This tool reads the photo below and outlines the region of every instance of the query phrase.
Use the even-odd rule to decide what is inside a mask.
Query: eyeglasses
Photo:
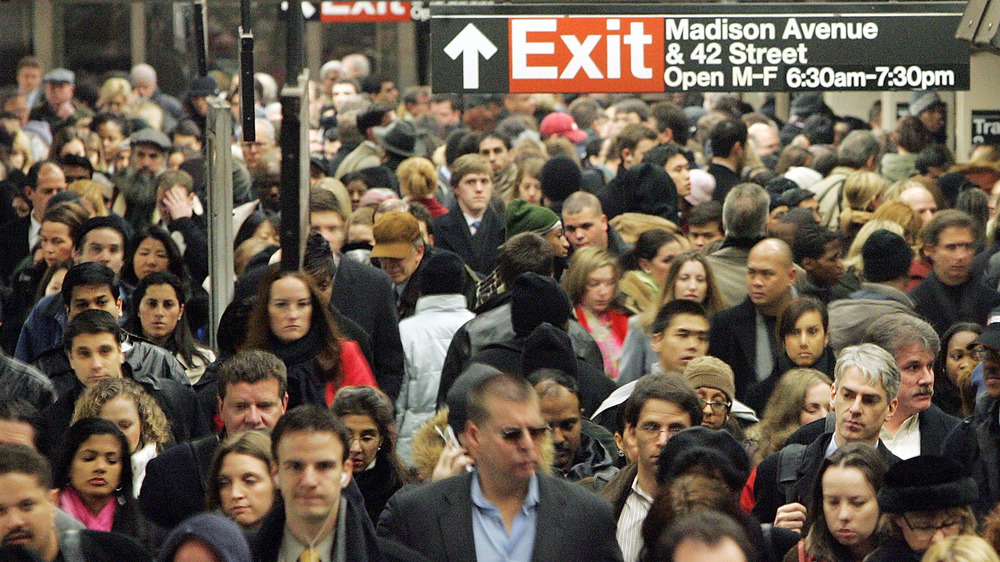
[[[710,406],[713,412],[719,414],[724,414],[731,408],[732,404],[731,402],[719,401],[709,401],[700,398],[699,400],[702,410],[706,405]]]
[[[551,430],[547,424],[543,426],[515,427],[505,427],[500,429],[499,433],[504,441],[517,442],[521,439],[522,435],[526,432],[532,441],[539,441]]]
[[[638,427],[638,430],[650,438],[654,438],[664,433],[671,437],[686,428],[683,427],[675,426],[663,426],[657,423],[650,422],[643,424]]]
[[[915,525],[908,520],[905,514],[902,514],[902,518],[913,532],[929,537],[939,530],[943,532],[959,526],[963,522],[961,518],[957,519],[949,519],[936,524],[932,523],[929,524]]]

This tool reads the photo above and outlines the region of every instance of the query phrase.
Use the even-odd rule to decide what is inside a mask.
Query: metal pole
[[[282,258],[281,263],[282,269],[287,271],[300,269],[305,248],[306,233],[309,229],[308,217],[309,179],[308,124],[308,99],[307,95],[308,71],[303,71],[299,77],[297,86],[285,86],[281,93],[282,119],[280,133],[280,142],[282,155],[280,197],[281,216],[280,233]]]
[[[294,0],[288,2],[288,16],[286,66],[286,76],[285,85],[294,86],[304,67],[304,49],[303,45],[304,17],[300,2]]]
[[[218,348],[217,332],[222,314],[233,298],[235,278],[233,255],[233,167],[231,146],[232,132],[232,123],[229,103],[216,96],[209,96],[208,101],[209,106],[206,123],[206,170],[208,201],[208,239],[210,286],[210,302],[209,343],[214,350]]]
[[[207,35],[206,28],[207,12],[205,0],[194,0],[193,5],[194,13],[193,20],[198,69],[198,76],[208,76],[207,48]]]
[[[255,105],[254,82],[254,36],[247,28],[240,27],[240,100],[242,131],[242,138],[244,142],[255,142]],[[248,4],[247,0],[243,1]]]

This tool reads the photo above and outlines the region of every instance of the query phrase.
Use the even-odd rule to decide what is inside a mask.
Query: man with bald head
[[[797,271],[794,267],[791,250],[785,241],[774,238],[767,238],[756,244],[750,251],[747,261],[747,297],[742,303],[718,313],[711,323],[710,341],[708,354],[720,358],[731,366],[735,374],[736,398],[743,400],[748,389],[771,374],[782,350],[781,342],[776,339],[775,326],[778,313],[795,296],[794,287]]]
[[[28,215],[11,220],[0,230],[0,247],[3,251],[0,255],[0,275],[4,279],[8,279],[15,268],[29,253],[31,248],[38,242],[41,226],[41,220],[48,206],[49,201],[56,193],[67,190],[67,183],[64,173],[58,163],[53,161],[42,161],[34,164],[28,171],[25,194],[32,205],[32,211]]]
[[[764,123],[755,123],[748,128],[748,133],[750,137],[754,142],[758,156],[764,157],[772,154],[776,156],[781,147],[778,131],[771,125]]]
[[[903,190],[899,195],[899,200],[906,204],[920,217],[922,224],[926,225],[938,210],[937,204],[932,193],[925,187],[917,185]]]

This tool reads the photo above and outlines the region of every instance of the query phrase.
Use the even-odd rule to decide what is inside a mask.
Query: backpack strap
[[[786,446],[779,451],[778,461],[777,480],[778,488],[786,504],[798,501],[795,495],[795,485],[799,479],[798,469],[801,465],[805,453],[806,445],[798,444],[791,444]]]

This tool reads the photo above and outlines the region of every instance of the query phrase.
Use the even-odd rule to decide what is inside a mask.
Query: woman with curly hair
[[[346,386],[377,386],[372,371],[357,342],[348,340],[342,337],[312,277],[301,271],[283,271],[275,264],[264,273],[253,305],[250,312],[247,334],[240,349],[261,349],[273,352],[284,362],[288,370],[289,409],[302,404],[332,405],[337,391]]]
[[[358,386],[342,388],[335,398],[332,409],[349,430],[351,437],[349,452],[353,470],[353,476],[364,498],[367,511],[373,521],[377,521],[389,498],[404,485],[413,480],[395,451],[395,419],[393,403],[384,393],[373,387]]]
[[[77,402],[72,422],[85,418],[98,417],[113,422],[122,432],[128,441],[133,479],[132,486],[134,497],[138,497],[145,473],[146,464],[161,452],[165,446],[173,441],[168,422],[158,403],[139,385],[130,379],[120,378],[113,378],[103,380],[85,390]]]
[[[620,303],[619,283],[621,279],[621,270],[618,260],[607,251],[594,247],[585,247],[574,252],[570,260],[568,269],[563,277],[562,284],[575,308],[577,320],[591,335],[601,350],[604,360],[604,373],[614,381],[619,377],[619,361],[627,332],[628,312]]]

